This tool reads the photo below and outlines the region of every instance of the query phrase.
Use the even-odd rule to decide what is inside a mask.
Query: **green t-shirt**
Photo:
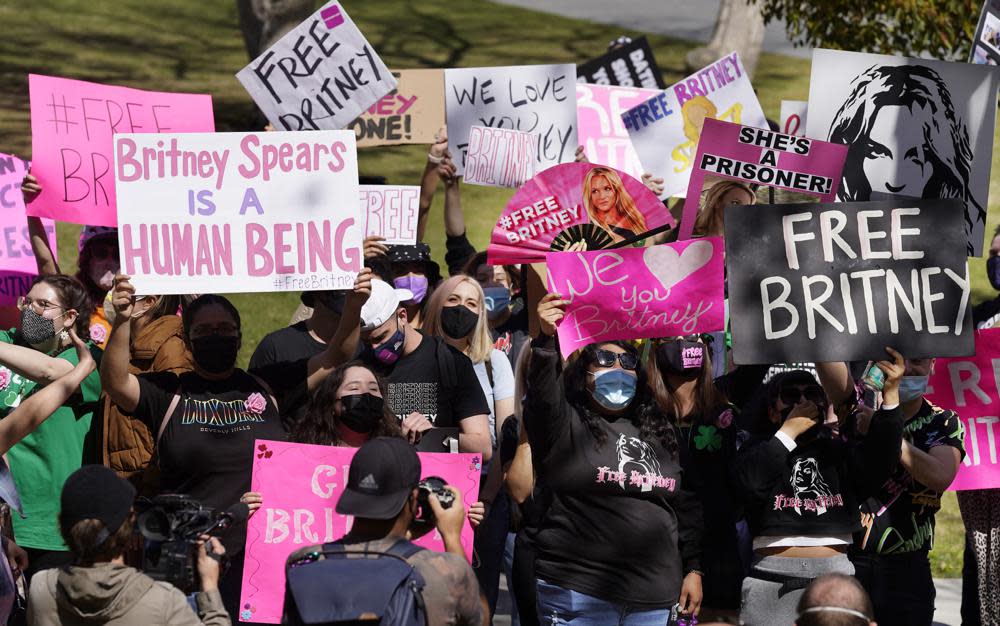
[[[9,450],[7,459],[23,505],[25,518],[21,519],[16,512],[12,513],[13,527],[16,541],[20,546],[44,550],[67,550],[58,527],[58,517],[62,487],[68,476],[86,462],[94,462],[95,456],[87,444],[93,415],[97,407],[101,389],[99,373],[96,369],[83,382],[81,390],[43,422],[38,428]],[[6,416],[37,388],[37,384],[14,373],[0,364],[0,415]],[[71,347],[56,356],[76,365],[78,361],[75,348]],[[14,330],[0,332],[0,342],[13,343]],[[90,346],[95,359],[98,363],[101,353],[97,347]]]

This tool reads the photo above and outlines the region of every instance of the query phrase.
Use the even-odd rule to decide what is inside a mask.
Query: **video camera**
[[[195,591],[195,568],[198,540],[203,535],[217,536],[236,525],[245,522],[249,513],[246,504],[237,504],[220,513],[202,505],[188,495],[165,494],[137,504],[138,509],[137,524],[142,535],[148,541],[143,560],[143,571],[155,580],[168,582],[186,593]],[[220,561],[224,573],[228,563],[225,555],[216,555],[210,549],[208,555]]]

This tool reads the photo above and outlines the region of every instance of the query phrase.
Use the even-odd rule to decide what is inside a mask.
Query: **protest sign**
[[[726,260],[735,362],[741,364],[810,361],[848,361],[885,358],[885,346],[894,346],[910,357],[965,356],[973,353],[973,330],[969,300],[970,290],[960,212],[953,210],[960,203],[959,199],[888,202],[795,204],[726,207],[725,216]]]
[[[1000,435],[997,431],[1000,418],[1000,328],[994,328],[975,332],[975,355],[964,358],[938,358],[934,364],[934,370],[929,379],[926,397],[933,404],[957,412],[964,428],[966,455],[951,486],[950,490],[991,489],[1000,487],[1000,465],[998,461],[998,446]]]
[[[569,301],[564,318],[557,327],[560,349],[564,358],[588,344],[604,341],[677,336],[724,330],[724,250],[721,236],[701,239],[637,249],[550,253],[546,255],[549,290]]]
[[[653,89],[662,89],[666,87],[649,45],[645,37],[639,37],[628,44],[615,48],[602,56],[591,60],[577,67],[577,81],[583,83]]]
[[[664,205],[639,181],[614,169],[587,163],[566,163],[544,170],[523,185],[508,203],[494,228],[488,250],[488,262],[493,265],[541,262],[548,251],[561,251],[584,241],[587,250],[602,249],[667,224],[673,226],[674,220]]]
[[[444,72],[441,68],[392,71],[398,86],[373,104],[347,127],[356,133],[357,144],[359,148],[383,145],[416,144],[433,144],[436,134],[445,123],[444,108]]]
[[[746,183],[737,199],[741,204],[751,201],[752,191],[747,185],[765,185],[819,197],[824,202],[834,201],[847,151],[846,146],[778,133],[768,130],[738,125],[706,118],[689,184],[679,238],[685,239],[698,229],[697,235],[718,234],[709,231],[722,223],[722,210],[732,200],[726,187],[716,187],[721,180],[734,180]],[[701,226],[696,229],[696,222],[700,218]]]
[[[464,182],[471,184],[510,188],[518,188],[534,175],[538,155],[539,137],[538,133],[527,133],[509,129],[472,126],[469,135],[465,160],[466,164]]]
[[[1000,0],[985,0],[983,6],[973,42],[969,62],[975,64],[999,65],[1000,61]]]
[[[396,80],[342,6],[336,0],[327,3],[238,72],[236,76],[276,130],[333,130],[345,128],[364,111],[398,86]]]
[[[754,127],[768,128],[767,122],[738,54],[733,52],[622,114],[623,121],[633,145],[645,170],[665,180],[663,198],[685,194],[704,120],[719,119]]]
[[[536,171],[541,171],[555,164],[572,161],[577,144],[575,85],[576,68],[570,64],[445,69],[445,101],[448,132],[448,147],[454,160],[458,175],[464,175],[467,141],[471,127],[475,125],[498,128],[506,128],[538,134],[540,138]]]
[[[997,67],[819,49],[814,51],[808,108],[807,136],[850,146],[837,199],[844,201],[868,201],[873,191],[925,198],[956,198],[963,199],[967,254],[978,257],[983,248],[995,120],[997,89],[1000,79]]]
[[[365,237],[378,236],[384,238],[385,245],[414,245],[416,241],[420,195],[420,186],[370,185],[359,185],[359,191],[361,214],[365,216]]]
[[[21,186],[24,177],[28,169],[28,164],[16,156],[0,153],[0,227],[3,236],[0,240],[0,306],[14,306],[18,298],[28,292],[34,279],[37,275],[37,264],[31,247]],[[52,253],[56,254],[55,224],[52,220],[42,219]]]
[[[640,180],[644,171],[621,119],[622,113],[659,93],[654,90],[578,83],[576,87],[578,131],[578,140],[590,162],[615,168]]]
[[[264,623],[280,623],[285,587],[285,561],[291,553],[303,547],[336,541],[349,531],[353,518],[336,513],[335,506],[344,490],[355,448],[301,444],[257,439],[252,474],[251,491],[262,493],[263,505],[248,522],[240,612],[241,621]],[[423,478],[436,475],[461,491],[464,502],[455,504],[467,508],[477,501],[482,460],[475,454],[419,453]],[[444,546],[436,529],[415,542],[426,548],[444,552]],[[470,559],[473,554],[473,531],[467,520],[462,529],[461,543]]]
[[[806,130],[807,108],[807,101],[802,101],[782,100],[780,107],[780,129],[783,133],[800,137],[804,137]]]
[[[195,282],[202,293],[289,291],[350,289],[361,266],[363,229],[358,188],[356,154],[353,131],[339,131],[243,133],[116,135],[114,164],[117,186],[121,270],[130,276],[139,294],[189,294]]]
[[[118,133],[211,132],[215,130],[211,97],[207,95],[152,92],[54,77],[30,74],[29,84],[32,142],[32,171],[42,188],[41,194],[27,207],[27,214],[82,224],[116,226],[115,183],[113,170],[113,135]]]

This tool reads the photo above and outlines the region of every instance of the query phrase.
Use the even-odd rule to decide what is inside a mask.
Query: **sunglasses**
[[[602,367],[614,367],[616,360],[620,363],[622,369],[632,371],[636,370],[638,363],[638,356],[627,352],[621,353],[617,353],[606,350],[596,350],[595,355],[597,364]]]
[[[803,388],[791,387],[782,388],[778,394],[782,402],[787,405],[794,405],[799,403],[802,398],[808,401],[818,404],[825,404],[826,400],[825,392],[821,386],[815,385],[810,385]]]

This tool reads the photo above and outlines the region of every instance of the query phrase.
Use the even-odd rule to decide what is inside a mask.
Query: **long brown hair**
[[[666,370],[659,365],[659,347],[664,340],[659,340],[653,343],[652,353],[647,361],[647,378],[655,401],[659,407],[675,424],[679,424],[687,414],[682,415],[680,400],[667,379]],[[704,357],[695,387],[694,402],[689,414],[701,419],[710,419],[710,414],[728,404],[728,399],[724,393],[718,389],[714,382],[710,347],[706,344],[704,348]]]
[[[306,443],[318,445],[338,445],[342,443],[337,428],[339,420],[335,412],[336,393],[344,379],[348,370],[356,366],[369,370],[375,377],[384,401],[383,416],[370,434],[370,438],[389,436],[401,437],[402,435],[397,419],[389,407],[387,386],[384,379],[360,360],[354,360],[337,367],[323,382],[311,397],[306,414],[291,427],[290,440],[299,443]]]

